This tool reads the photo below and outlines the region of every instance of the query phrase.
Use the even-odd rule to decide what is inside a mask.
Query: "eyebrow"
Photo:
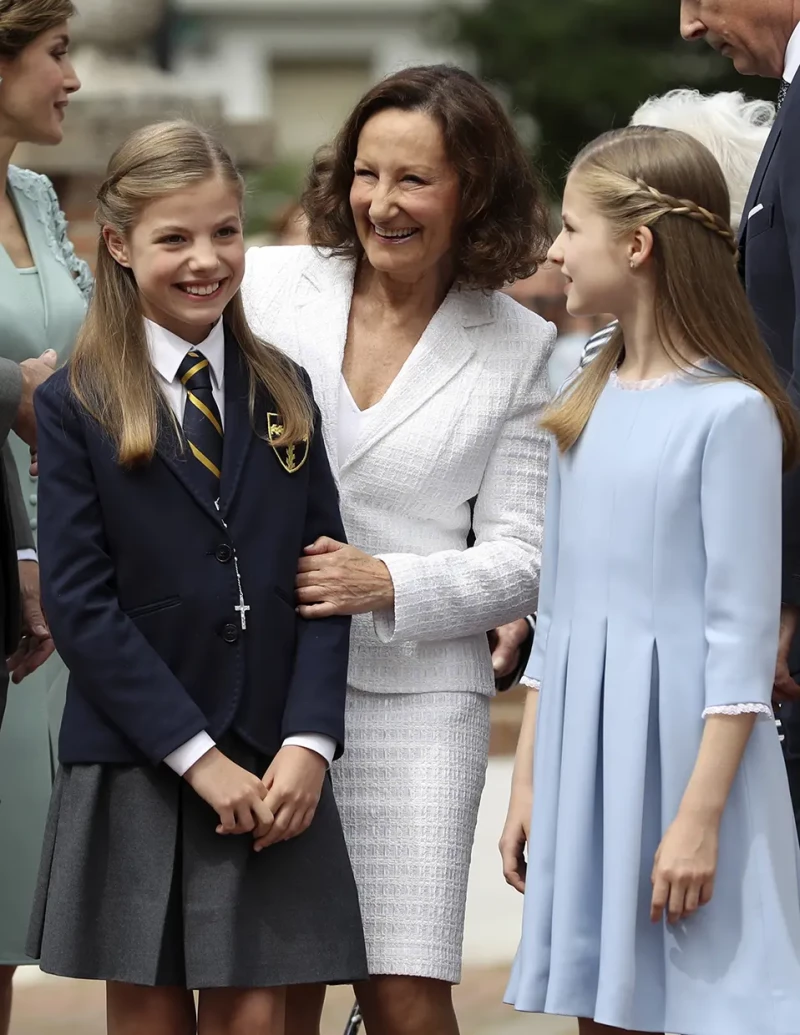
[[[61,43],[68,47],[71,42],[70,36],[66,34],[62,34],[55,38],[54,43]]]
[[[192,233],[188,228],[176,224],[172,224],[154,228],[153,235],[176,234],[174,233],[184,234]],[[216,228],[224,226],[234,222],[239,222],[240,218],[238,214],[231,213],[214,224]]]

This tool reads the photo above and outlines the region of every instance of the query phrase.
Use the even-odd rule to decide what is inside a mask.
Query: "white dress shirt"
[[[145,319],[145,327],[151,362],[159,377],[164,394],[178,421],[182,422],[186,399],[186,390],[178,376],[180,366],[186,354],[194,348],[198,349],[209,362],[213,395],[224,427],[225,408],[224,389],[225,361],[225,337],[223,321],[218,321],[204,341],[195,346],[155,323]],[[181,776],[216,744],[207,732],[201,732],[164,758],[166,764]],[[288,737],[282,746],[300,746],[316,752],[329,763],[333,760],[336,745],[333,738],[322,734],[308,733]]]
[[[789,41],[785,57],[785,66],[783,76],[783,80],[788,83],[792,83],[800,67],[800,23],[798,23]]]

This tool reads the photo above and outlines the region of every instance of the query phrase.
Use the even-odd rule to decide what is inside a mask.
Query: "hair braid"
[[[699,223],[706,229],[720,236],[727,243],[736,263],[739,258],[738,241],[731,227],[724,219],[695,202],[689,199],[679,199],[656,189],[638,177],[635,181],[640,190],[650,195],[671,214],[682,215]]]

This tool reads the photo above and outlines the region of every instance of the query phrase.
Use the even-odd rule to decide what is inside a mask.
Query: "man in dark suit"
[[[3,463],[0,469],[0,648],[4,652],[0,656],[0,723],[5,709],[9,673],[3,660],[12,655],[11,666],[17,681],[40,665],[52,651],[52,642],[42,613],[36,588],[27,595],[22,605],[17,557],[17,550],[33,547],[34,541],[27,517],[16,467],[7,445],[8,436],[13,429],[34,451],[36,442],[36,427],[33,406],[33,392],[54,370],[57,355],[49,350],[42,357],[19,364],[0,358],[0,444],[3,450]]]
[[[744,211],[740,235],[742,266],[747,292],[765,340],[795,403],[800,405],[800,73],[800,0],[681,0],[681,32],[685,39],[705,38],[710,45],[732,60],[739,73],[779,79],[777,95],[780,110],[758,167]],[[785,737],[784,748],[798,829],[800,824],[800,641],[796,635],[800,613],[800,469],[785,477],[783,507],[783,605],[775,684],[775,699],[780,705],[780,715]]]

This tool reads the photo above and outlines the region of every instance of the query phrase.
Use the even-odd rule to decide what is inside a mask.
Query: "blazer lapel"
[[[782,132],[788,102],[785,102],[777,116],[769,137],[761,155],[744,207],[739,234],[740,245],[746,242],[749,214],[756,205],[767,172]]]
[[[225,363],[225,406],[222,475],[220,491],[220,506],[223,518],[227,512],[235,495],[248,454],[254,432],[250,414],[248,371],[237,342],[226,326]],[[263,433],[266,429],[266,406],[258,392],[255,416],[256,425]]]
[[[453,288],[431,321],[387,392],[372,419],[366,421],[364,429],[342,468],[343,472],[411,416],[460,372],[473,356],[477,343],[469,329],[495,322],[490,298],[479,292],[465,291]]]
[[[220,516],[213,502],[193,476],[190,464],[195,462],[186,448],[173,422],[165,401],[159,419],[159,426],[156,447],[157,454],[181,483],[188,493],[201,508],[213,517],[216,523],[221,524]]]

